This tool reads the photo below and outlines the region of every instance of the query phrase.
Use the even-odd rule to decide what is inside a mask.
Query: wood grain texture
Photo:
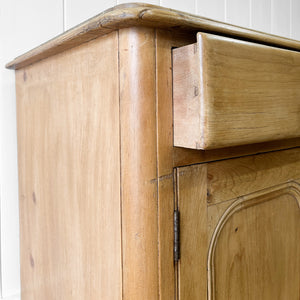
[[[157,29],[156,32],[156,90],[157,124],[157,158],[158,186],[159,238],[159,294],[161,300],[168,299],[174,299],[175,284],[173,256],[173,241],[174,237],[173,226],[174,196],[173,189],[173,130],[172,97],[172,63],[171,48],[186,45],[195,41],[195,34],[182,34],[172,31]]]
[[[177,31],[192,31],[196,33],[198,31],[216,33],[227,36],[237,37],[246,40],[256,41],[264,44],[273,45],[288,49],[300,50],[300,42],[240,27],[216,21],[182,12],[148,4],[129,3],[109,9],[61,35],[54,39],[40,46],[17,58],[13,61],[7,64],[7,68],[18,69],[81,44],[118,29],[139,26],[144,26],[156,28],[174,29]]]
[[[172,48],[184,46],[194,42],[196,38],[194,34],[184,34],[165,30],[157,29],[156,57],[156,67],[157,81],[156,85],[157,103],[157,128],[158,150],[158,170],[159,176],[167,175],[173,172],[173,153],[174,149],[173,144],[173,109],[172,86],[173,84],[172,79]]]
[[[200,164],[195,166],[178,168],[177,171],[178,198],[178,207],[180,211],[180,220],[181,226],[180,230],[181,250],[181,258],[179,262],[179,300],[198,300],[206,299],[207,293],[207,255],[208,251],[207,230],[207,207],[206,200],[207,164]]]
[[[300,127],[299,119],[300,77],[300,53],[209,34],[198,33],[198,44],[191,45],[173,50],[174,82],[173,86],[174,94],[174,145],[194,149],[212,149],[247,144],[299,137]]]
[[[130,28],[119,31],[120,87],[120,111],[121,133],[121,174],[122,182],[121,186],[122,208],[123,271],[123,300],[159,299],[158,280],[158,207],[157,200],[158,196],[157,169],[156,117],[155,68],[155,30],[150,28]]]
[[[299,148],[254,156],[176,168],[178,176],[177,183],[179,207],[181,214],[181,233],[182,243],[181,250],[182,254],[179,269],[179,299],[197,299],[199,291],[195,292],[200,283],[194,284],[202,276],[206,276],[206,269],[202,270],[196,260],[204,254],[204,260],[207,264],[208,295],[204,294],[201,299],[231,299],[235,300],[246,299],[299,299],[300,265],[300,188],[298,176],[298,158],[300,153]],[[209,187],[213,177],[209,168],[214,165],[220,165],[218,178],[214,178],[216,190],[211,191]],[[214,197],[217,195],[224,200],[213,204],[203,204],[207,197]],[[230,188],[233,197],[228,199],[227,195]],[[198,242],[205,235],[207,242]],[[257,159],[254,165],[250,159]],[[221,167],[228,163],[228,168]],[[232,175],[232,182],[227,178]],[[228,186],[224,185],[224,181],[228,182]]]
[[[218,223],[211,242],[208,259],[208,299],[264,299],[268,300],[279,299],[299,299],[300,295],[299,283],[300,277],[300,185],[296,183],[287,183],[247,196],[239,198],[228,208]]]
[[[246,145],[231,147],[209,150],[199,150],[177,147],[173,147],[173,156],[174,166],[181,166],[213,161],[235,157],[247,156],[251,155],[264,153],[276,150],[290,149],[300,146],[300,138],[291,139],[276,141]]]
[[[174,201],[174,197],[173,174],[168,175],[160,177],[158,180],[158,210],[159,216],[158,223],[159,237],[158,241],[159,269],[159,300],[168,299],[174,299],[175,285],[175,271],[174,267],[173,246],[174,236],[173,223]]]
[[[267,187],[277,185],[287,181],[300,178],[300,155],[299,148],[292,149],[283,151],[279,151],[241,158],[230,159],[208,164],[208,176],[207,191],[208,195],[207,200],[209,204],[212,204],[236,198],[244,194],[252,193],[254,191],[263,189]]]
[[[213,237],[217,225],[227,209],[232,205],[232,203],[236,201],[236,197],[234,199],[218,203],[214,205],[209,205],[207,208],[207,236],[209,241],[211,241]]]
[[[45,60],[17,72],[17,106],[20,210],[21,268],[22,300],[90,299],[122,299],[121,262],[120,178],[119,147],[119,111],[118,74],[118,45],[117,32],[106,36]]]
[[[205,88],[203,84],[202,72],[203,68],[203,61],[202,56],[199,52],[197,43],[185,46],[173,50],[173,103],[174,125],[174,146],[200,150],[201,149],[206,149],[206,135],[205,137],[206,124],[202,120],[205,113],[207,97]]]

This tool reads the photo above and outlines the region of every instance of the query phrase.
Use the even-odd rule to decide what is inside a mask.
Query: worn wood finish
[[[207,185],[208,189],[208,193],[207,200],[209,204],[212,204],[236,198],[244,194],[252,193],[254,191],[263,189],[269,186],[280,184],[289,180],[300,178],[300,155],[299,148],[283,151],[279,151],[258,155],[241,158],[230,159],[208,164],[208,181]]]
[[[121,246],[119,136],[119,109],[118,78],[117,31],[108,35],[18,71],[16,81],[17,89],[18,141],[19,170],[21,267],[22,300],[91,299],[121,299],[122,292],[121,279]]]
[[[300,50],[300,43],[297,41],[236,26],[220,22],[178,11],[148,4],[130,3],[117,6],[113,8],[109,9],[74,28],[66,32],[54,39],[40,46],[17,58],[6,66],[9,68],[18,69],[48,57],[69,49],[118,29],[137,26],[144,26],[158,28],[173,29],[192,32],[202,31],[240,38],[245,40],[249,40],[288,49]]]
[[[198,300],[206,299],[207,291],[207,251],[208,247],[207,236],[207,215],[206,192],[207,166],[204,164],[191,167],[183,167],[177,169],[178,201],[178,208],[180,211],[181,232],[180,230],[181,248],[181,258],[179,262],[179,300]]]
[[[231,299],[235,300],[244,299],[264,299],[268,300],[279,299],[287,299],[296,300],[300,298],[300,291],[299,287],[300,275],[300,185],[295,183],[288,183],[236,200],[226,211],[221,218],[217,226],[212,239],[208,257],[208,273],[209,277],[208,284],[208,299]]]
[[[298,137],[300,130],[298,102],[300,97],[300,53],[291,51],[209,34],[198,33],[198,44],[186,46],[173,51],[174,80],[173,84],[174,96],[174,145],[194,149],[212,149],[247,144]]]
[[[120,111],[121,133],[121,166],[122,228],[123,254],[123,300],[158,299],[159,295],[158,286],[158,216],[157,199],[158,195],[157,170],[156,121],[155,66],[155,30],[150,28],[132,28],[120,30],[119,35],[120,81]]]

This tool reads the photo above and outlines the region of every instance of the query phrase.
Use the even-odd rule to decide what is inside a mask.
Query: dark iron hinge
[[[174,260],[175,262],[179,261],[180,257],[180,212],[177,210],[175,210],[174,213]]]

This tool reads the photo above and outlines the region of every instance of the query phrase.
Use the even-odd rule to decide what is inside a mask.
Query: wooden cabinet
[[[206,299],[206,293],[209,299],[299,299],[300,295],[299,285],[300,279],[300,206],[299,164],[300,155],[297,149],[282,151],[189,166],[176,168],[177,182],[178,203],[181,219],[181,233],[182,237],[181,258],[179,264],[179,299]]]
[[[125,4],[109,10],[14,60],[7,67],[16,69],[19,172],[22,300],[45,299],[135,300],[260,299],[300,299],[300,200],[299,77],[299,42],[270,35],[146,4]],[[178,72],[175,55],[183,49],[194,49],[198,36],[205,37],[211,58],[202,69],[209,80],[202,87],[198,77],[200,62],[179,65],[189,71],[195,69],[193,85],[187,85],[179,98],[176,91],[189,82]],[[200,137],[199,147],[194,143],[174,146],[178,110],[190,113],[178,121],[192,129],[180,131],[181,137],[189,141],[194,130],[207,133],[209,145]],[[232,65],[232,74],[241,69],[244,77],[229,87],[225,74]],[[196,127],[192,116],[203,117],[203,102],[207,108],[207,121]],[[180,249],[180,259],[174,261],[174,242]],[[180,214],[179,226],[174,226],[174,211]],[[233,55],[220,62],[223,50]],[[230,47],[216,47],[215,40],[217,44],[230,41]],[[217,117],[226,111],[227,123]],[[244,80],[245,76],[254,82],[248,86]],[[198,96],[207,89],[207,98]],[[191,101],[183,98],[192,95]],[[244,45],[241,51],[236,45]]]

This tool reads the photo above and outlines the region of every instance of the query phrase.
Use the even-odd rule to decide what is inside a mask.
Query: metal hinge
[[[179,261],[180,257],[180,212],[177,210],[175,210],[174,213],[174,260],[175,262]]]

